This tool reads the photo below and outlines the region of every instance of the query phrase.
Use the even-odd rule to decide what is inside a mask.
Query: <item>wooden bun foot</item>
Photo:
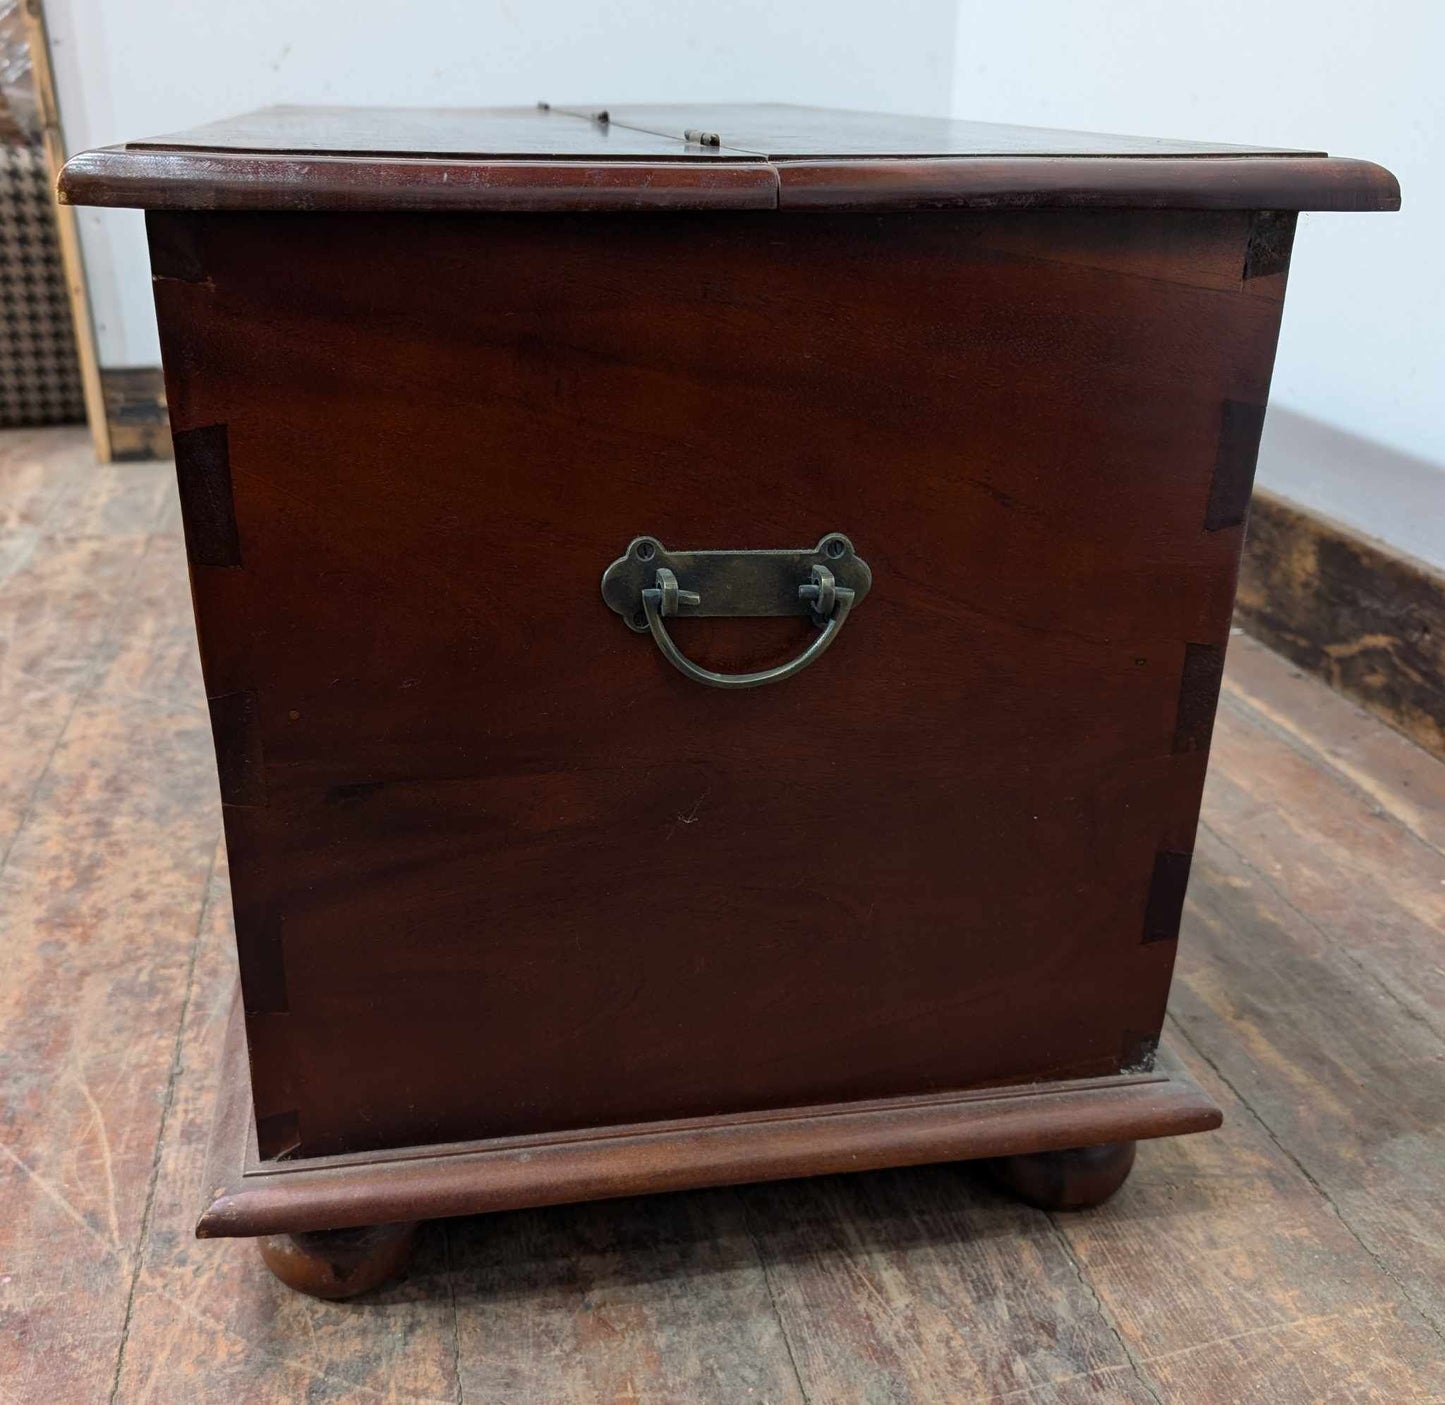
[[[1099,1145],[999,1158],[989,1162],[993,1177],[1001,1187],[1028,1204],[1046,1210],[1077,1210],[1095,1207],[1108,1199],[1124,1184],[1134,1163],[1136,1144],[1133,1140]]]
[[[269,1269],[283,1284],[302,1293],[328,1300],[346,1299],[366,1292],[400,1275],[408,1265],[415,1242],[415,1222],[336,1230],[267,1236],[257,1240],[261,1256]]]

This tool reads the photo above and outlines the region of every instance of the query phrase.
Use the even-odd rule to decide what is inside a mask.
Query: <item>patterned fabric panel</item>
[[[42,152],[29,146],[0,142],[0,428],[72,422],[84,419],[82,387],[46,165]]]

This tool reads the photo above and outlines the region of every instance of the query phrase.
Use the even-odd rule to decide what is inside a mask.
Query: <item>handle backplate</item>
[[[800,594],[800,586],[813,580],[813,566],[822,566],[840,589],[851,591],[854,608],[867,594],[872,582],[871,570],[855,553],[850,539],[837,532],[825,535],[813,549],[671,551],[653,536],[638,536],[602,576],[602,592],[605,602],[638,633],[650,632],[642,592],[656,586],[659,570],[670,572],[678,584],[675,600],[669,598],[666,614],[677,618],[723,617],[812,616],[821,628],[833,612],[819,612],[816,595]]]

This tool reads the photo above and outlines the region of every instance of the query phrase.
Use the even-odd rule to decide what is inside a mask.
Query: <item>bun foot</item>
[[[1044,1210],[1079,1210],[1094,1207],[1109,1199],[1125,1182],[1135,1161],[1136,1142],[1127,1141],[1084,1147],[999,1158],[988,1163],[995,1181],[1004,1189],[1026,1203]]]
[[[411,1259],[417,1226],[414,1222],[346,1229],[266,1236],[257,1240],[262,1259],[277,1279],[292,1289],[318,1298],[336,1300],[358,1296],[401,1275]]]

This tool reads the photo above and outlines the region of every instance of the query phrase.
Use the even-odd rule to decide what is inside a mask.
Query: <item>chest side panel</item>
[[[323,1152],[1110,1072],[1144,1059],[1162,1018],[1258,432],[1278,324],[1282,266],[1243,277],[1254,221],[1244,214],[938,214],[881,217],[152,215],[153,257],[206,677],[215,720],[262,1149]],[[680,548],[802,546],[842,530],[873,569],[875,586],[828,657],[789,683],[744,694],[707,691],[680,676],[601,602],[599,574],[638,533]],[[711,668],[756,668],[795,653],[811,627],[798,620],[680,622],[679,641]]]

